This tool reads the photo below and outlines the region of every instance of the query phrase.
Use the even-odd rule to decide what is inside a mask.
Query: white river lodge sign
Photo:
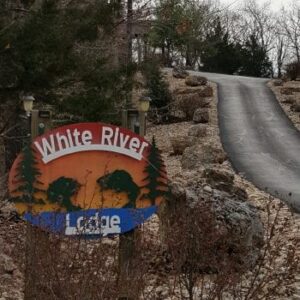
[[[151,144],[141,137],[126,129],[110,125],[98,123],[82,123],[70,125],[55,129],[35,139],[31,145],[25,148],[15,161],[9,175],[9,187],[11,199],[15,204],[18,211],[25,219],[33,224],[54,232],[71,236],[83,234],[90,236],[104,236],[126,232],[131,230],[142,223],[156,212],[158,205],[167,197],[168,189],[165,168],[154,140]]]

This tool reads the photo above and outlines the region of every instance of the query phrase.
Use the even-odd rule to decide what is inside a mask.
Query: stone
[[[185,83],[186,85],[194,87],[195,86],[203,86],[207,84],[207,78],[200,76],[191,75],[186,78]]]
[[[198,124],[193,126],[189,129],[188,134],[189,136],[196,137],[206,137],[207,135],[207,125],[203,124]]]
[[[0,219],[2,218],[7,220],[12,218],[13,217],[17,214],[15,206],[14,207],[13,203],[7,201],[3,201],[2,206],[1,204],[0,215]]]
[[[194,113],[193,117],[193,121],[196,123],[208,123],[209,121],[209,110],[206,108],[201,108],[197,109]]]
[[[296,87],[298,88],[294,87],[284,87],[286,88],[281,88],[280,90],[281,94],[286,95],[293,95],[293,93],[298,93],[300,92],[300,88]]]
[[[174,89],[173,94],[176,96],[180,95],[191,94],[200,93],[203,89],[203,87],[201,86],[197,87],[181,87]]]
[[[300,100],[297,99],[294,103],[294,104],[291,105],[291,109],[295,112],[300,112]]]
[[[206,86],[205,88],[200,91],[198,92],[200,93],[198,93],[200,97],[213,97],[213,88],[209,86]]]
[[[213,191],[213,190],[210,186],[206,185],[205,187],[204,185],[203,191],[208,193],[212,193]]]
[[[189,72],[187,71],[183,68],[179,66],[177,66],[173,68],[172,74],[174,78],[183,79],[184,79],[189,76]]]
[[[169,189],[171,193],[178,201],[178,198],[181,202],[182,200],[185,201],[186,199],[186,193],[184,187],[180,184],[176,182],[171,182],[169,185]]]
[[[199,108],[205,108],[210,106],[210,100],[206,98],[200,97],[198,93],[191,93],[193,94],[188,94],[177,96],[177,103],[178,109],[182,111],[186,115],[187,119],[192,120],[195,111]]]
[[[215,187],[215,184],[220,183],[225,183],[232,186],[233,184],[234,176],[235,175],[230,172],[225,170],[213,168],[208,168],[204,170],[204,175],[208,183],[213,187]]]
[[[234,175],[232,172],[222,169],[213,167],[213,168],[209,167],[204,170],[203,175],[206,179],[206,182],[212,187],[220,191],[226,192],[230,194],[233,199],[239,199],[239,201],[245,201],[248,199],[248,195],[246,191],[242,187],[234,185]]]
[[[248,194],[244,188],[236,186],[234,186],[232,192],[233,196],[237,198],[241,201],[247,201],[248,199]]]
[[[273,83],[274,86],[283,86],[283,82],[284,84],[283,80],[279,79],[278,80],[274,80]]]
[[[15,270],[17,269],[12,259],[8,256],[2,253],[1,255],[0,253],[0,270],[2,265],[3,271],[7,274],[8,274],[12,275],[14,271]]]
[[[206,142],[206,143],[194,145],[185,149],[183,153],[181,161],[183,169],[188,169],[192,170],[211,164],[222,164],[227,158],[226,153],[219,147],[215,145],[211,142]]]
[[[283,103],[289,104],[293,104],[297,101],[296,100],[294,97],[290,96],[288,97],[286,97],[283,101]]]
[[[199,255],[199,272],[218,272],[218,261],[222,262],[219,267],[222,268],[223,263],[228,266],[234,264],[235,267],[250,268],[254,266],[260,254],[261,249],[264,243],[264,232],[263,225],[260,219],[258,210],[251,204],[240,199],[234,198],[228,193],[213,189],[213,193],[207,192],[207,185],[203,187],[196,185],[190,185],[192,186],[176,188],[181,190],[185,188],[186,200],[184,208],[179,207],[173,211],[171,218],[175,216],[174,220],[180,223],[188,219],[182,219],[183,209],[184,209],[184,215],[192,215],[195,210],[199,213],[199,224],[202,224],[201,219],[206,217],[205,213],[201,215],[201,211],[211,211],[213,219],[207,219],[215,229],[207,232],[205,236],[199,229],[195,228],[191,237],[193,240],[198,239],[196,244],[200,245],[207,242],[207,234],[212,235],[211,243],[208,247],[212,248],[211,255],[211,259],[200,260],[204,253],[200,250],[193,249],[193,262],[197,263]],[[169,202],[170,206],[178,202],[175,195],[172,195],[172,201]],[[213,251],[219,247],[220,251]],[[198,226],[194,222],[192,226]],[[161,220],[165,222],[169,220]],[[197,237],[198,232],[200,233]]]
[[[192,140],[190,137],[184,136],[173,136],[175,137],[171,137],[171,139],[170,139],[173,150],[173,154],[176,155],[182,155],[184,151],[187,147],[191,146],[192,142]]]
[[[293,95],[293,91],[289,88],[281,88],[280,91],[281,94],[286,95]]]

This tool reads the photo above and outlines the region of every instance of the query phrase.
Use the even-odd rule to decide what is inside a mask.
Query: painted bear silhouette
[[[135,208],[136,206],[136,201],[138,196],[140,192],[140,188],[137,186],[133,180],[132,176],[127,172],[123,170],[117,170],[104,176],[99,178],[97,182],[100,187],[102,191],[108,190],[112,190],[117,193],[126,193],[128,198],[128,203],[122,208]]]

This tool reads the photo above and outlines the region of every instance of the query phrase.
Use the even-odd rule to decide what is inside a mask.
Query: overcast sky
[[[273,9],[276,10],[280,9],[283,5],[287,5],[291,0],[270,0],[271,4]],[[240,4],[244,2],[244,0],[220,0],[221,3],[226,4],[233,4],[232,7],[233,7]],[[257,0],[258,3],[262,3],[267,2],[267,0]],[[300,0],[295,0],[298,2],[300,2]]]

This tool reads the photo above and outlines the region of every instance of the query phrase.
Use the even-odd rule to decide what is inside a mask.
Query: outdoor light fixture
[[[142,96],[141,98],[140,96],[139,103],[139,111],[147,113],[146,112],[149,110],[150,106],[151,98],[146,96]]]
[[[25,111],[27,116],[30,116],[31,112],[33,109],[33,103],[35,100],[35,98],[33,96],[29,95],[28,96],[24,96],[22,97],[23,105]]]

